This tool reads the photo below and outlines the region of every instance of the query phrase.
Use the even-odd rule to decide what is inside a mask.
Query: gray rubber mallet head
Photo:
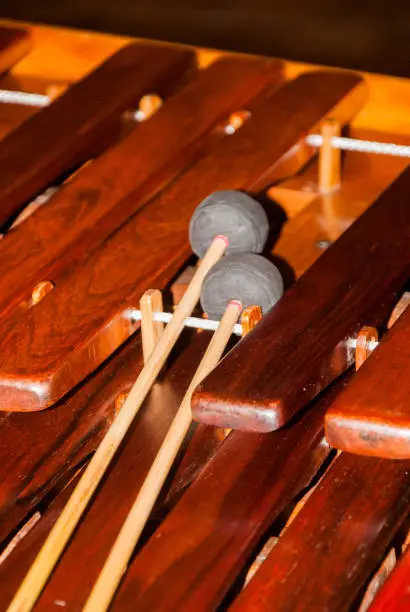
[[[223,235],[228,238],[229,243],[226,253],[243,252],[253,252],[258,253],[262,252],[268,237],[269,229],[269,224],[267,216],[262,206],[255,200],[242,192],[230,190],[214,192],[206,198],[202,202],[196,209],[190,221],[189,236],[192,249],[200,258],[204,256],[216,235]]]
[[[235,253],[224,257],[209,271],[204,281],[200,300],[203,309],[211,319],[220,319],[224,312],[230,300],[239,300],[245,308],[251,305],[259,305],[264,315],[275,305],[282,295],[284,290],[282,277],[277,267],[263,256],[252,253]]]

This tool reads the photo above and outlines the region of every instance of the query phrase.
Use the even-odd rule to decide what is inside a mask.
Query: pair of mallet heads
[[[26,612],[32,609],[97,487],[183,329],[185,319],[190,316],[199,299],[206,313],[211,317],[223,317],[189,386],[172,424],[123,525],[84,608],[88,612],[102,612],[108,608],[128,564],[133,551],[186,434],[192,420],[190,405],[193,391],[217,364],[225,349],[243,307],[258,304],[264,314],[272,308],[283,293],[282,277],[276,267],[260,255],[265,245],[270,230],[265,210],[255,200],[240,192],[222,191],[213,194],[204,200],[195,211],[190,224],[190,240],[193,250],[202,259],[186,291],[115,418],[81,477],[70,498],[47,538],[9,607],[8,612]]]

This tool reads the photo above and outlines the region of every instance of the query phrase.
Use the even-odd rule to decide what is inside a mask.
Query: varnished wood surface
[[[128,345],[99,372],[71,396],[52,410],[41,412],[35,415],[23,414],[4,415],[0,422],[1,449],[0,488],[0,513],[1,521],[0,540],[3,541],[29,512],[35,508],[61,479],[67,478],[67,474],[92,452],[107,429],[115,411],[115,399],[121,393],[128,391],[142,366],[140,339],[138,337]]]
[[[386,321],[410,274],[410,211],[409,204],[410,170],[406,170],[382,195],[319,259],[293,286],[254,330],[232,351],[195,392],[192,403],[194,418],[210,424],[249,430],[269,431],[282,426],[320,390],[346,367],[343,361],[338,366],[333,357],[335,348],[343,339],[355,334],[362,325],[379,325]]]
[[[142,96],[154,88],[164,90],[175,82],[176,77],[187,69],[192,62],[192,54],[160,46],[135,44],[125,47],[80,82],[71,87],[48,107],[37,113],[0,142],[0,162],[2,169],[0,184],[0,226],[4,225],[10,217],[18,213],[25,203],[69,169],[87,158],[98,142],[105,138],[124,110],[134,107]]]
[[[173,503],[187,487],[192,483],[209,460],[214,456],[228,434],[228,430],[211,427],[205,425],[193,423],[193,434],[188,443],[180,463],[177,469],[166,498],[166,503]]]
[[[141,215],[132,218],[102,244],[80,269],[65,276],[62,283],[12,327],[4,331],[0,369],[0,407],[4,410],[36,410],[48,406],[56,401],[96,367],[136,329],[127,316],[127,309],[138,305],[139,298],[147,288],[164,286],[189,255],[187,232],[190,217],[197,204],[211,192],[220,189],[243,189],[255,194],[267,187],[283,168],[283,160],[292,147],[330,111],[344,123],[359,109],[364,97],[363,83],[355,75],[320,72],[301,76],[282,87],[253,112],[252,118],[231,138],[217,142],[211,153],[194,165],[167,189],[145,207]],[[305,163],[314,152],[307,149],[292,162],[294,167]],[[278,125],[287,127],[277,131],[275,139],[271,135]]]
[[[206,145],[202,140],[207,131],[239,106],[246,104],[270,84],[274,87],[280,78],[280,63],[264,60],[248,60],[240,63],[234,59],[223,59],[197,75],[191,83],[165,101],[162,108],[148,121],[137,125],[130,135],[85,167],[60,190],[47,205],[40,209],[16,230],[12,230],[0,244],[0,318],[5,316],[19,302],[27,302],[36,283],[50,279],[57,284],[70,271],[74,270],[126,220],[197,157]]]
[[[393,459],[410,459],[410,411],[409,402],[410,380],[410,312],[408,308],[387,334],[360,370],[356,379],[345,393],[331,406],[326,418],[326,435],[331,445],[350,452]]]
[[[392,538],[408,513],[410,494],[410,465],[408,461],[392,462],[343,454],[337,458],[295,519],[281,537],[268,558],[232,607],[232,611],[263,612],[268,610],[320,611],[339,612],[349,610],[360,590],[381,561]]]
[[[96,445],[114,411],[114,398],[123,392],[140,366],[139,345],[137,341],[131,343],[130,347],[108,363],[95,379],[91,379],[71,397],[51,410],[34,415],[9,415],[3,419],[0,431],[4,442],[2,460],[5,469],[2,478],[1,497],[3,501],[1,539],[5,539],[10,531],[39,503],[55,484],[67,478],[68,471],[76,466]],[[200,426],[195,436],[196,442],[193,449],[190,445],[177,471],[168,495],[169,500],[172,504],[176,495],[188,484],[204,464],[215,452],[221,442],[220,436],[210,428]],[[282,254],[296,270],[304,271],[303,264],[306,258],[313,257],[316,252],[315,241],[305,243],[300,251],[293,249],[283,250]],[[311,209],[306,222],[312,225],[316,222],[316,212]],[[290,231],[293,226],[296,230],[300,226],[297,216],[286,225]],[[129,359],[128,383],[124,383],[121,373],[126,367]],[[355,214],[355,206],[350,210],[346,201],[346,209],[351,216]],[[25,451],[21,454],[19,442],[23,438]]]
[[[138,555],[128,571],[113,607],[114,611],[127,610],[133,605],[140,611],[150,610],[215,610],[246,563],[261,537],[272,522],[286,506],[309,482],[329,452],[323,437],[323,413],[332,398],[346,382],[341,380],[294,426],[267,435],[232,432],[208,464]]]
[[[81,610],[86,598],[99,571],[158,450],[183,397],[187,382],[192,376],[210,337],[208,333],[194,334],[187,331],[182,340],[184,346],[188,338],[194,336],[189,346],[174,359],[153,389],[131,430],[124,445],[118,454],[101,488],[59,564],[35,609],[40,610],[50,610],[55,600],[65,601],[68,610]],[[0,567],[0,601],[4,604],[9,601],[50,529],[67,500],[67,496],[64,492],[59,496],[46,514],[25,540],[23,548],[18,547]],[[133,371],[137,375],[141,357],[141,347],[139,342],[133,342],[129,348],[122,350],[120,358],[114,360],[116,370],[111,372],[111,377],[122,377],[125,389],[130,386],[129,374]],[[112,384],[117,385],[119,381],[112,380]],[[46,413],[38,413],[34,419]]]
[[[410,550],[406,548],[406,551],[386,582],[381,589],[368,612],[407,612],[410,608]]]
[[[129,383],[138,370],[140,361],[140,349],[138,340],[130,342],[126,348],[120,350],[117,355],[94,374],[73,393],[68,396],[64,402],[60,402],[51,410],[41,412],[37,414],[29,415],[21,415],[15,414],[3,416],[0,421],[0,435],[6,421],[11,425],[5,437],[5,448],[0,450],[0,456],[4,458],[2,460],[4,479],[6,485],[3,489],[0,485],[2,504],[2,512],[3,520],[1,534],[3,539],[7,537],[11,530],[31,511],[38,507],[38,503],[47,505],[56,492],[66,480],[69,472],[73,469],[84,456],[93,451],[97,442],[111,417],[114,410],[114,398],[123,390],[128,388]],[[126,446],[119,457],[115,467],[116,479],[110,474],[100,493],[104,495],[105,486],[111,483],[107,488],[107,492],[98,506],[98,517],[97,511],[92,508],[86,520],[78,533],[78,538],[74,539],[62,564],[61,569],[57,572],[45,593],[40,603],[41,609],[47,610],[51,608],[59,606],[66,601],[72,603],[79,595],[77,600],[79,603],[82,596],[88,592],[96,573],[101,565],[103,556],[107,553],[107,546],[112,540],[119,525],[118,517],[116,515],[118,505],[118,516],[122,518],[122,513],[125,513],[128,496],[124,491],[126,483],[130,483],[131,487],[135,485],[134,478],[138,484],[138,478],[143,478],[143,472],[144,456],[148,462],[149,458],[150,449],[152,449],[151,438],[157,439],[156,436],[161,437],[162,427],[166,427],[165,422],[169,415],[166,411],[174,400],[173,392],[168,396],[169,387],[164,392],[164,381],[167,381],[166,376],[161,381],[160,386],[152,395],[152,401],[149,402],[149,410],[145,414],[145,406],[141,421],[136,422],[133,434],[129,441],[134,441],[138,449],[141,448],[141,455],[138,451],[136,458],[132,452],[136,448],[131,444]],[[254,524],[247,525],[249,516],[251,521],[256,515],[256,507],[259,502],[258,492],[263,489],[259,486],[258,473],[258,458],[267,457],[268,466],[266,472],[264,470],[261,477],[266,479],[266,491],[269,484],[274,480],[274,485],[277,495],[278,504],[283,502],[279,499],[281,486],[284,493],[284,502],[286,505],[286,500],[292,497],[291,488],[291,483],[279,482],[280,476],[279,472],[282,470],[282,463],[278,458],[277,463],[270,472],[268,467],[273,465],[269,461],[269,455],[271,449],[266,448],[264,452],[258,450],[260,445],[262,445],[263,436],[255,436],[256,441],[255,464],[252,460],[250,447],[247,442],[244,446],[244,456],[241,455],[242,450],[239,446],[238,438],[250,439],[254,437],[233,432],[232,436],[238,440],[235,446],[236,453],[235,457],[229,456],[231,463],[245,462],[248,466],[244,471],[249,473],[249,477],[241,475],[238,482],[243,483],[248,482],[248,487],[238,487],[244,498],[250,494],[250,500],[249,502],[250,512],[245,511],[245,501],[241,499],[238,513],[236,513],[236,507],[235,502],[237,494],[234,489],[230,490],[225,501],[218,497],[219,507],[223,510],[219,513],[211,515],[211,512],[206,513],[208,520],[208,525],[204,531],[209,527],[210,535],[205,539],[209,545],[209,550],[210,558],[212,558],[212,550],[215,551],[215,558],[218,558],[220,550],[218,547],[219,539],[228,526],[228,537],[233,523],[236,530],[237,534],[242,534],[244,539],[238,537],[233,547],[229,541],[227,556],[221,560],[221,565],[225,564],[225,569],[221,572],[222,576],[217,575],[215,587],[211,585],[212,577],[209,580],[210,585],[209,599],[206,592],[204,597],[199,594],[199,608],[202,605],[208,605],[208,601],[214,597],[216,601],[220,602],[223,597],[222,592],[226,592],[232,585],[233,578],[228,579],[227,574],[231,571],[233,576],[237,576],[250,561],[261,535],[265,534],[271,519],[267,518],[272,509],[273,505],[268,507],[268,502],[263,506],[260,516],[265,516],[266,522],[260,527]],[[371,158],[362,157],[363,162],[354,162],[355,154],[348,154],[346,158],[353,161],[352,174],[348,171],[344,172],[342,190],[342,201],[338,202],[337,195],[331,198],[330,205],[326,204],[321,200],[317,200],[316,203],[300,213],[302,216],[295,218],[299,221],[295,225],[290,223],[285,226],[288,231],[282,234],[283,240],[277,244],[276,252],[287,260],[289,264],[295,268],[296,276],[303,272],[305,267],[316,259],[320,251],[316,246],[317,239],[321,238],[320,233],[322,228],[325,233],[324,237],[328,237],[332,239],[337,236],[337,232],[342,230],[346,227],[345,222],[350,223],[352,219],[368,205],[381,185],[389,181],[389,172],[385,173],[382,161],[379,166],[370,162]],[[49,510],[44,516],[32,533],[28,536],[20,543],[15,551],[0,571],[1,575],[5,578],[1,583],[0,592],[0,602],[2,593],[10,597],[17,586],[34,555],[54,521],[64,501],[64,495],[67,495],[67,491],[61,495],[58,495],[54,505],[49,505]],[[115,48],[118,43],[117,39],[113,39],[106,48],[104,42],[96,54],[93,51],[88,54],[84,61],[75,62],[79,48],[87,49],[92,47],[88,38],[78,38],[80,47],[64,48],[54,42],[59,39],[52,34],[49,38],[41,41],[39,53],[32,56],[38,60],[34,60],[29,57],[18,65],[16,73],[22,75],[24,84],[25,65],[29,71],[36,70],[36,61],[38,67],[41,63],[41,59],[48,55],[43,53],[47,45],[49,55],[55,49],[55,57],[73,59],[74,61],[64,65],[61,74],[66,74],[69,72],[72,76],[80,74],[87,62],[91,64],[96,61],[99,56],[99,52],[106,50],[112,42],[111,49]],[[181,472],[182,476],[174,482],[175,487],[170,490],[170,496],[167,503],[171,505],[175,503],[179,495],[174,495],[175,492],[179,493],[180,487],[183,487],[191,481],[205,461],[212,455],[214,458],[206,469],[206,474],[210,474],[210,466],[216,463],[221,478],[223,481],[223,473],[222,466],[218,463],[220,454],[222,450],[217,451],[218,441],[204,435],[202,439],[200,435],[198,437],[199,443],[197,447],[192,449],[192,454],[188,456],[185,464],[186,469]],[[56,291],[60,286],[65,286],[65,282],[71,279],[71,273],[77,269],[81,269],[82,264],[91,253],[86,254],[89,247],[85,246],[83,253],[77,260],[75,254],[70,261],[71,252],[71,245],[75,243],[75,238],[72,242],[68,241],[56,259],[68,259],[67,270],[63,267],[59,268],[59,263],[56,264],[56,277],[59,281],[56,285]],[[174,575],[171,566],[164,569],[164,579],[160,578],[154,571],[154,584],[149,584],[148,566],[146,576],[144,573],[144,568],[140,569],[143,575],[143,585],[147,585],[147,593],[144,591],[141,595],[141,602],[147,600],[149,605],[150,592],[155,593],[157,587],[156,583],[158,578],[159,585],[166,586],[169,577],[173,587]],[[8,301],[7,292],[14,288],[13,280],[17,279],[16,270],[9,277],[10,282],[9,285],[4,284],[5,294],[1,291],[6,297],[3,304],[4,308],[0,305],[0,309],[4,318],[8,318],[10,325],[20,317],[20,313],[24,316],[24,303],[21,312],[17,309],[11,312],[6,315],[6,307],[12,303]],[[311,461],[317,461],[316,468],[307,467],[305,463],[301,462],[301,468],[300,473],[296,467],[285,462],[284,466],[290,474],[294,469],[295,480],[294,478],[293,483],[300,477],[307,474],[310,469],[312,474],[315,472],[323,457],[328,451],[319,444],[318,449],[319,455]],[[181,368],[179,375],[174,368],[170,370],[175,374],[170,381],[172,389],[175,390],[175,385],[184,385],[189,374],[188,370],[191,365],[188,361],[188,365],[187,369]],[[372,570],[370,560],[366,557],[365,561],[360,560],[360,568],[352,574],[355,581],[360,573],[360,582],[364,584],[366,579],[365,574],[369,575]],[[122,208],[120,199],[115,215],[114,208],[109,207],[113,212],[111,221],[109,215],[103,218],[105,221],[101,223],[99,228],[95,227],[96,231],[104,227],[104,222],[107,232],[104,239],[111,240],[109,226],[113,220]],[[168,596],[161,591],[158,597],[160,605],[164,605],[164,609],[174,609],[173,604],[174,591]],[[381,121],[377,123],[377,127],[385,125],[384,120],[389,124],[390,116],[396,121],[397,114],[392,111],[393,105],[387,106],[382,104],[385,112]],[[302,183],[304,179],[308,185],[311,180],[315,181],[315,164],[313,164],[310,170],[304,171],[300,176],[296,177],[296,183],[300,178]],[[207,138],[200,144],[198,149],[200,156],[205,153],[216,144],[218,137],[213,141],[213,134],[208,142]],[[127,610],[135,608],[134,598],[127,599],[122,591],[121,600],[121,609]],[[394,495],[389,489],[389,485],[385,480],[374,477],[376,483],[385,483],[386,487],[382,488],[383,500],[387,498],[392,499]],[[154,184],[157,179],[161,178],[162,174],[158,173],[151,183],[145,183],[145,187],[139,191],[143,196],[143,190],[148,195],[151,188],[153,193],[156,187]],[[195,553],[188,549],[187,558],[194,561],[199,572],[199,560],[194,558],[196,551],[202,552],[202,541],[195,550]],[[175,518],[179,505],[172,512],[169,519],[173,521],[171,524],[175,526],[175,532],[172,537],[177,538],[176,533],[180,526]],[[193,570],[190,574],[190,569],[188,561],[181,561],[181,576],[187,569],[189,577],[194,575],[196,570]],[[193,501],[191,501],[191,505],[194,511],[192,516],[187,520],[187,525],[193,524],[198,510]],[[124,220],[128,218],[132,212],[134,204],[130,202],[125,205],[129,207],[124,211]],[[175,200],[169,200],[175,208],[179,201],[181,192],[175,189]],[[214,489],[209,483],[207,485],[208,497],[210,501],[214,495]],[[134,589],[139,592],[139,588],[134,578],[129,588],[132,595]],[[44,251],[48,251],[53,246],[53,240],[48,238],[48,242],[44,244]],[[394,166],[394,172],[396,172],[396,160],[386,160],[386,167]],[[340,579],[340,584],[345,585],[344,579],[340,578],[341,572],[339,568],[338,575],[334,582],[330,581],[332,585]],[[56,68],[51,65],[45,65],[45,72],[50,71],[50,75],[54,70],[57,75]],[[289,427],[285,427],[284,431],[268,435],[273,439],[281,433],[282,437]],[[90,244],[98,251],[98,243],[97,239],[91,239]],[[33,279],[42,280],[46,279],[48,275],[43,277],[40,267],[40,274],[38,278],[34,274]],[[318,224],[319,229],[317,235],[312,231],[314,222]],[[54,258],[51,256],[49,261],[50,279],[54,264],[50,261]],[[164,531],[167,542],[171,541],[171,533],[166,532],[166,526]],[[267,492],[261,496],[262,506],[268,497]],[[196,357],[197,344],[195,343],[190,347]],[[160,550],[160,545],[153,540],[148,546],[158,547]],[[26,285],[24,285],[24,292],[32,285],[29,278]],[[363,538],[367,545],[370,539],[366,539],[368,532],[364,530]],[[360,202],[355,202],[348,198],[357,198],[356,194],[360,194]],[[257,484],[255,497],[253,494],[253,483],[256,479]],[[308,228],[307,233],[302,237],[297,234],[305,230],[303,228]],[[142,439],[133,435],[137,430],[143,435]],[[21,437],[26,443],[23,448],[18,444]],[[91,205],[89,199],[83,208],[83,212]],[[35,423],[32,434],[29,431],[29,424]],[[200,426],[197,431],[205,433],[206,427]],[[205,507],[212,507],[211,501],[204,502]],[[397,483],[397,478],[390,476],[390,482]],[[394,96],[395,100],[399,100],[403,104],[403,98],[399,96]],[[61,231],[60,238],[54,242],[58,244],[65,232]],[[120,176],[120,162],[117,167],[119,180],[123,175]],[[373,554],[381,559],[383,553],[378,552]],[[292,203],[288,206],[294,215],[296,208],[292,208]],[[68,408],[70,412],[64,412],[60,411],[63,407]],[[36,258],[41,248],[41,242],[39,242]],[[194,580],[194,585],[192,588],[195,597],[196,584]],[[173,157],[182,159],[181,152]],[[78,604],[76,609],[81,609],[83,601]],[[159,434],[155,428],[158,420],[159,426]],[[208,441],[217,442],[213,445],[208,446]],[[183,542],[187,543],[187,534],[184,534],[184,538]],[[142,421],[144,424],[144,431],[137,429],[142,426]],[[387,538],[389,538],[393,532],[393,526],[391,529]],[[161,400],[166,397],[165,405],[161,404]],[[358,468],[356,467],[349,473],[354,474]],[[266,177],[266,184],[269,184],[270,176]],[[187,256],[188,250],[185,245],[186,250],[183,259]],[[87,238],[83,235],[84,244],[86,245]],[[194,539],[194,547],[200,540]],[[82,171],[84,174],[93,164]],[[99,204],[100,208],[104,201],[103,197]],[[301,240],[299,250],[297,244],[299,239]],[[205,487],[200,476],[201,487]],[[153,595],[154,599],[154,608],[156,609],[155,595]],[[396,138],[387,136],[388,141]],[[182,592],[184,585],[179,588],[183,598]],[[69,184],[67,184],[63,190],[69,189]],[[149,434],[146,433],[145,424],[149,430]],[[403,496],[406,500],[407,493],[404,491]],[[87,227],[91,232],[92,223]],[[135,564],[139,567],[138,556]],[[86,574],[89,568],[91,568],[90,575]],[[145,203],[149,200],[149,195],[146,196]],[[155,520],[159,518],[159,514],[155,514]],[[213,533],[213,525],[215,525],[215,536]],[[189,582],[186,589],[191,590]],[[192,154],[188,152],[186,160]],[[379,504],[379,500],[375,500],[375,505]],[[178,567],[174,574],[178,576]],[[373,471],[368,477],[373,478]],[[153,558],[150,562],[155,567]],[[178,181],[170,187],[173,189]],[[211,603],[210,610],[215,609]],[[46,239],[43,233],[41,240]],[[21,242],[21,250],[25,242]],[[301,163],[308,157],[304,156]],[[196,178],[195,174],[191,174],[191,177]],[[165,281],[166,274],[164,274],[164,283],[169,281]],[[52,491],[53,486],[56,486],[56,490]],[[368,555],[367,547],[364,554]],[[71,199],[71,205],[76,200]],[[24,255],[21,258],[24,265]],[[300,489],[295,485],[295,491]],[[225,540],[222,537],[222,547]],[[159,216],[160,221],[165,217]],[[31,228],[35,231],[34,223]],[[50,434],[46,431],[49,426]],[[168,99],[164,107],[170,102]],[[383,493],[387,487],[387,494]],[[166,552],[166,559],[170,558]],[[271,128],[270,133],[272,134],[274,130]],[[227,509],[223,508],[226,502]],[[353,175],[356,171],[357,178]],[[43,269],[47,272],[47,266]],[[224,442],[222,448],[226,448]],[[15,465],[19,469],[14,470]],[[205,574],[209,569],[205,568]],[[20,253],[16,250],[15,255]],[[189,356],[193,353],[188,353],[188,360]],[[135,465],[135,474],[133,469],[132,469]],[[97,175],[93,176],[98,180]],[[328,552],[325,547],[325,554]],[[205,554],[205,561],[208,557]],[[380,167],[380,172],[376,169]],[[288,189],[288,194],[292,191]],[[124,204],[128,200],[123,200]],[[21,275],[23,279],[24,271]],[[163,508],[159,511],[163,513]],[[87,530],[84,525],[88,525]],[[380,537],[376,534],[376,539]],[[147,553],[149,559],[150,552]],[[188,604],[186,609],[190,609]],[[300,479],[299,485],[302,486]],[[272,502],[273,497],[269,498]],[[398,161],[397,168],[400,165]],[[375,515],[376,509],[372,515]],[[77,564],[80,559],[80,565]],[[71,575],[73,579],[71,584]],[[214,57],[211,52],[210,56]],[[116,227],[120,226],[119,222]],[[66,295],[71,296],[68,292]],[[230,552],[233,554],[229,557]],[[365,112],[363,116],[367,116]],[[296,189],[300,189],[299,185]],[[346,209],[346,217],[344,212]],[[156,411],[160,409],[160,413]],[[300,449],[299,445],[296,449]],[[164,522],[164,526],[168,524]],[[235,567],[234,571],[231,567]],[[73,588],[69,587],[73,584]],[[165,607],[169,604],[169,608]],[[198,159],[195,154],[195,159]],[[312,587],[313,590],[317,587]],[[315,188],[313,185],[313,192]]]

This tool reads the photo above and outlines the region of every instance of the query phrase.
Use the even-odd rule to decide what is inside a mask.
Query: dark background
[[[144,37],[275,56],[297,60],[406,76],[410,76],[410,0],[399,3],[386,0],[207,0],[180,0],[176,2],[160,0],[19,0],[8,2],[0,1],[0,14],[5,17]]]

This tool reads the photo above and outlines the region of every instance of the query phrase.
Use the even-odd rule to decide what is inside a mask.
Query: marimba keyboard
[[[381,82],[387,99],[389,78],[314,67],[296,67],[280,60],[227,54],[222,57],[172,45],[119,40],[89,68],[49,89],[57,79],[24,76],[24,65],[42,47],[41,38],[30,43],[32,28],[0,29],[0,88],[48,95],[50,102],[40,108],[0,104],[0,226],[0,319],[2,350],[0,360],[1,512],[0,601],[3,610],[265,610],[400,610],[408,605],[407,545],[410,486],[409,422],[406,411],[408,310],[387,331],[387,322],[398,302],[404,311],[409,270],[409,173],[405,147],[398,156],[335,149],[333,138],[343,133],[358,140],[410,145],[405,96],[410,99],[410,82],[398,82],[397,105],[376,101]],[[208,262],[228,267],[233,236],[252,215],[237,193],[245,192],[261,203],[270,231],[262,255],[281,272],[286,293],[262,318],[238,280],[238,295],[228,295],[247,308],[231,340],[225,357],[195,390],[192,400],[193,416],[204,423],[190,423],[188,389],[203,356],[206,363],[197,382],[213,367],[238,318],[225,324],[208,323],[224,341],[210,358],[210,330],[182,330],[200,291],[208,255],[195,262],[188,238],[189,221],[201,201],[214,193],[212,218],[221,218],[223,239]],[[156,488],[145,511],[136,506],[141,533],[124,532],[130,550],[109,556],[147,482]],[[78,494],[106,444],[111,454],[85,495]],[[156,382],[135,400],[138,382],[151,367]],[[78,515],[65,532],[58,523],[71,502]],[[170,452],[156,482],[151,468],[160,452]],[[171,436],[182,401],[185,411],[177,443]],[[265,271],[255,263],[254,283],[263,284]],[[154,360],[167,335],[173,337],[158,363]],[[134,415],[118,435],[117,427],[128,411]],[[176,329],[162,327],[161,317]]]

